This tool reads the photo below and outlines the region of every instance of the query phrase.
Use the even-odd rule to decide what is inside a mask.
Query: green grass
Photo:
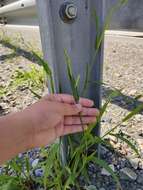
[[[2,86],[0,86],[0,97],[4,96],[6,93],[6,88]]]
[[[45,76],[45,72],[42,67],[38,67],[32,64],[30,66],[29,64],[29,69],[27,70],[20,69],[16,69],[11,76],[11,77],[7,85],[8,86],[2,87],[4,86],[0,86],[0,97],[5,96],[9,93],[12,93],[21,88],[25,88],[29,89],[32,93],[33,95],[37,96],[37,93],[44,91],[44,90],[46,87]]]

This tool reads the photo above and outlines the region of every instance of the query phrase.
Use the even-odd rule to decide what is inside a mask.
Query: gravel
[[[143,39],[130,37],[125,38],[125,37],[107,35],[105,39],[105,48],[104,71],[104,83],[108,84],[103,87],[103,101],[104,103],[108,93],[114,90],[115,88],[120,89],[123,95],[118,96],[115,100],[110,103],[107,111],[102,120],[102,128],[101,133],[103,134],[114,126],[134,108],[143,102],[143,98],[141,96],[138,100],[134,101],[135,97],[143,93]],[[115,138],[110,139],[110,141],[115,148],[115,152],[111,151],[106,147],[101,147],[101,158],[105,159],[112,168],[116,171],[119,176],[123,190],[143,190],[143,159],[136,157],[128,147],[123,143],[117,142]],[[14,71],[18,68],[23,69],[27,69],[33,62],[22,56],[21,55],[8,58],[14,51],[0,44],[0,85],[5,87],[8,83]],[[9,92],[8,95],[0,98],[0,116],[23,109],[37,100],[26,88],[17,88],[13,93]],[[107,172],[102,173],[103,169],[91,164],[88,169],[90,175],[91,187],[94,186],[98,190],[115,190],[116,186],[111,176],[108,175]],[[136,139],[138,146],[143,153],[143,116],[142,113],[136,115],[134,118],[120,126],[120,130],[128,135],[129,138]],[[40,168],[36,168],[38,162],[40,162],[39,149],[35,149],[28,152],[30,159],[30,163],[34,170],[34,175],[38,177],[43,176],[43,170]],[[18,158],[22,158],[22,154],[20,154]],[[0,175],[3,169],[0,167]]]

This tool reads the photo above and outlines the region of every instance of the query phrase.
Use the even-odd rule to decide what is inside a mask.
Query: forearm
[[[18,153],[26,151],[29,147],[28,148],[29,142],[29,132],[30,134],[29,128],[25,122],[22,114],[19,112],[20,113],[16,113],[5,116],[0,118],[0,164],[2,164],[6,161],[12,158],[18,154]]]

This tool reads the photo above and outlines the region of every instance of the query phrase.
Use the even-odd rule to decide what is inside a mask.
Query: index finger
[[[76,103],[74,97],[72,95],[66,94],[55,94],[51,95],[48,95],[47,99],[52,101],[56,101],[64,103],[73,104],[75,104]],[[94,103],[92,100],[85,98],[80,98],[79,100],[79,104],[80,104],[84,107],[91,107],[95,104]]]
[[[56,101],[61,103],[76,104],[76,103],[73,96],[68,94],[50,94],[45,97],[45,98],[50,101]]]

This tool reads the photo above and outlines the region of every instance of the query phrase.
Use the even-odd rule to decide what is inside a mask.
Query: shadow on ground
[[[38,60],[34,57],[33,53],[30,52],[23,49],[19,47],[17,47],[10,43],[6,42],[3,40],[1,40],[0,43],[4,46],[13,50],[14,50],[14,53],[3,55],[0,56],[0,60],[4,61],[4,60],[13,58],[18,56],[22,56],[27,59],[34,63],[39,64]],[[134,97],[122,94],[112,100],[111,103],[116,105],[120,107],[129,111],[131,111],[137,107],[138,106],[142,104],[143,104],[143,101],[139,101],[139,100],[134,98]],[[102,93],[103,99],[107,99],[109,95],[110,94],[116,91],[117,90],[110,88],[112,87],[108,87],[105,85],[103,85],[102,89]],[[97,85],[99,85],[98,83]],[[143,114],[142,112],[141,114]]]
[[[39,64],[38,62],[33,55],[34,54],[30,52],[23,49],[19,47],[17,47],[10,43],[6,42],[3,40],[1,40],[0,43],[4,46],[13,50],[14,50],[14,53],[3,55],[0,56],[0,60],[4,61],[4,60],[13,58],[18,56],[22,56],[27,59],[31,61],[32,62]]]

